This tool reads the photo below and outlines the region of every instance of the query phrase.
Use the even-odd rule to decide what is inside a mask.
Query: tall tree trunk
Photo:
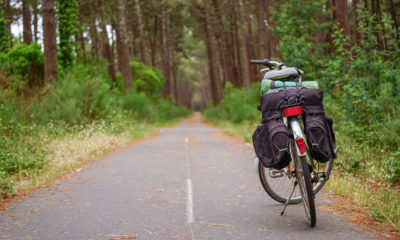
[[[350,37],[350,31],[348,17],[348,5],[347,0],[335,0],[336,9],[336,13],[337,19],[339,23],[339,26],[342,30],[343,35],[346,36]],[[350,48],[350,44],[349,44],[345,47],[348,49]]]
[[[22,3],[23,21],[23,39],[25,44],[30,44],[32,41],[31,21],[31,14],[29,4],[27,0],[23,0]]]
[[[167,44],[167,58],[170,65],[170,69],[169,71],[170,77],[169,75],[170,83],[169,93],[170,93],[173,98],[174,96],[174,85],[173,70],[174,66],[173,53],[173,48],[172,44],[173,40],[171,39],[172,35],[171,30],[171,24],[169,14],[168,15],[168,16],[166,24]]]
[[[336,11],[335,0],[328,0],[326,3],[326,9],[331,13],[330,20],[331,25],[328,30],[325,36],[325,42],[329,44],[329,48],[327,48],[324,52],[324,54],[328,55],[332,53],[335,48],[332,37],[334,29],[333,28],[334,24],[337,22]]]
[[[158,23],[158,19],[157,14],[154,18],[154,26],[153,30],[152,37],[150,37],[151,53],[151,65],[154,66],[156,65],[155,59],[156,55],[156,47],[157,41]]]
[[[169,15],[168,10],[168,3],[164,1],[163,0],[161,7],[160,22],[161,20],[161,53],[163,69],[163,73],[165,78],[164,92],[164,96],[171,94],[170,89],[171,89],[170,68],[168,38],[167,26],[168,22]]]
[[[236,73],[235,71],[235,73],[237,81],[234,82],[238,83],[234,86],[238,87],[242,87],[244,83],[244,79],[243,81],[244,75],[242,69],[242,60],[239,39],[240,39],[238,31],[238,14],[239,8],[237,11],[236,7],[236,4],[232,4],[231,25],[231,35],[232,41],[235,47],[234,46],[235,51],[231,51],[234,55],[232,59],[235,61],[236,58],[236,62],[234,62]]]
[[[174,99],[178,102],[179,95],[178,94],[178,73],[179,55],[177,54],[173,54],[172,57],[172,71],[173,87],[173,91]]]
[[[383,24],[382,17],[381,7],[379,1],[380,0],[376,0],[376,7],[377,15],[377,19],[381,26],[381,38],[383,39],[382,43],[383,45],[383,49],[386,50],[387,50],[387,40],[385,36],[386,36],[384,22]]]
[[[38,0],[34,0],[32,3],[33,15],[33,30],[34,30],[33,34],[33,38],[35,42],[38,42],[38,22],[39,8],[39,4]]]
[[[205,21],[205,25],[204,25],[206,37],[205,41],[206,41],[207,54],[208,56],[209,73],[211,92],[212,97],[214,105],[218,104],[220,100],[219,89],[219,80],[218,75],[215,68],[215,60],[213,44],[211,31],[209,17],[209,11],[208,7],[207,0],[203,0],[204,7]]]
[[[400,38],[399,33],[399,27],[396,16],[396,10],[393,0],[390,0],[390,12],[392,17],[393,23],[393,27],[396,31],[396,38],[398,39]]]
[[[256,57],[254,49],[253,38],[252,33],[252,29],[250,17],[250,13],[248,4],[248,0],[243,0],[243,3],[245,12],[245,16],[247,28],[246,43],[246,47],[248,56],[248,60],[255,59]],[[251,65],[248,61],[247,64],[248,66],[249,64],[249,71],[250,77],[249,81],[252,82],[256,82],[258,81],[257,76],[257,69],[255,65]]]
[[[357,5],[359,2],[359,0],[352,0],[352,5],[353,23],[353,32],[354,42],[355,44],[359,44],[360,38],[360,34],[358,30],[358,24],[359,26],[358,17],[358,10]]]
[[[7,51],[8,47],[8,42],[9,36],[6,29],[4,17],[3,9],[0,9],[0,53]]]
[[[83,25],[82,13],[80,13],[79,16],[79,21],[80,25],[79,30],[79,36],[80,52],[79,50],[81,60],[86,64],[87,60],[85,46],[85,41],[83,33],[84,32]]]
[[[130,89],[132,86],[132,75],[129,60],[129,49],[127,43],[125,34],[126,30],[126,24],[124,8],[125,7],[124,0],[118,0],[117,5],[117,20],[115,25],[116,27],[117,50],[118,60],[118,65],[119,69],[124,77],[125,89]]]
[[[377,3],[375,0],[371,0],[371,11],[374,16],[375,14],[375,19],[379,24],[380,20],[379,22],[378,8]],[[374,31],[374,35],[375,35],[377,39],[378,47],[379,50],[383,50],[384,48],[383,42],[381,38],[381,34],[380,34],[379,30],[375,30],[377,31]]]
[[[91,42],[91,53],[92,57],[98,57],[99,55],[99,39],[98,35],[97,26],[96,22],[97,14],[96,4],[90,4],[90,8],[89,10],[90,14],[89,19],[89,30]]]
[[[44,54],[44,76],[46,82],[56,81],[58,72],[57,67],[57,47],[56,43],[55,22],[55,17],[54,0],[43,0],[42,3],[43,32]]]
[[[219,1],[217,0],[213,0],[213,3],[216,17],[217,21],[215,34],[219,48],[221,64],[224,78],[223,85],[224,86],[227,80],[228,81],[234,82],[233,75],[233,65],[231,59],[229,55],[230,48],[231,50],[231,45],[228,39],[227,33],[225,29],[220,8],[219,5]]]
[[[144,23],[142,20],[141,8],[140,5],[139,0],[135,0],[136,14],[137,18],[138,30],[138,36],[140,43],[140,60],[145,64],[147,64],[146,49],[146,47],[144,35],[143,31],[144,27]]]
[[[265,11],[264,0],[256,0],[256,6],[257,26],[257,30],[258,34],[257,35],[258,49],[257,58],[259,59],[270,58],[270,54],[267,48],[268,42],[269,41],[267,29],[264,21],[266,20],[266,15]]]
[[[279,41],[278,37],[274,35],[271,31],[268,30],[268,27],[267,28],[268,32],[267,30],[268,35],[267,38],[268,38],[267,51],[271,55],[268,57],[273,58],[280,58],[280,54],[277,48],[279,43]],[[276,1],[266,0],[265,0],[264,9],[264,10],[266,14],[266,18],[268,26],[275,24],[272,21],[271,16],[269,10],[270,7],[277,3]],[[336,0],[331,0],[334,1]]]
[[[127,0],[126,18],[127,26],[127,33],[129,37],[127,40],[128,45],[130,54],[135,60],[139,60],[140,58],[140,47],[138,39],[139,39],[139,30],[137,12],[135,0]]]
[[[11,49],[12,45],[12,34],[11,30],[12,14],[11,6],[10,4],[11,0],[3,0],[1,3],[1,7],[3,11],[3,15],[5,22],[6,34],[8,37],[7,41],[9,42],[7,44]]]
[[[247,43],[245,23],[246,21],[244,12],[244,8],[241,3],[242,2],[238,2],[239,7],[239,11],[241,23],[240,25],[241,29],[241,33],[240,37],[242,48],[243,68],[244,69],[243,80],[244,86],[249,87],[250,85],[250,78],[251,80],[249,61],[249,51],[247,51]]]
[[[112,49],[111,45],[110,47],[109,39],[106,26],[106,12],[104,2],[104,0],[100,0],[101,22],[100,20],[101,32],[101,37],[102,41],[103,49],[102,53],[103,57],[107,59],[109,64],[108,67],[109,73],[113,81],[117,80],[116,79],[114,56]]]

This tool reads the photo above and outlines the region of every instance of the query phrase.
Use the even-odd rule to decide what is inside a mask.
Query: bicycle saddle
[[[278,80],[283,81],[292,81],[294,80],[299,76],[297,68],[293,67],[288,67],[281,70],[271,70],[267,72],[264,76],[264,79]]]

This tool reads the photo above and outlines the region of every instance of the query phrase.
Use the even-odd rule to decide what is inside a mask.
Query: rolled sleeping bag
[[[280,81],[276,81],[269,79],[263,79],[261,85],[261,95],[263,95],[271,89],[280,88],[285,86],[288,87],[296,87],[299,83],[295,81],[284,81],[286,82]],[[301,86],[306,87],[312,87],[319,88],[318,83],[317,81],[302,81],[301,84]]]

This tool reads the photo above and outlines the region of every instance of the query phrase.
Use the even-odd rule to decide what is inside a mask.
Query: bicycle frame
[[[306,141],[304,139],[303,132],[298,118],[302,113],[302,108],[299,106],[296,107],[286,108],[283,111],[283,119],[284,123],[292,132],[296,147],[297,155],[300,156],[306,156],[308,151],[307,152],[308,148]]]
[[[267,193],[275,200],[285,204],[281,213],[282,216],[286,208],[289,204],[296,204],[302,202],[309,222],[310,226],[316,225],[315,200],[315,195],[322,187],[328,179],[334,162],[331,160],[322,167],[322,172],[320,172],[320,162],[315,163],[308,150],[308,146],[303,133],[302,125],[303,107],[297,99],[295,104],[287,102],[281,105],[283,122],[289,130],[289,147],[292,163],[282,169],[277,170],[272,168],[267,168],[260,162],[258,167],[260,179],[263,186]],[[277,70],[283,70],[287,67],[282,63],[266,59],[262,60],[251,60],[251,64],[258,64],[266,66],[262,71]],[[289,80],[293,80],[288,77],[296,77],[297,82],[301,83],[304,72],[300,69],[296,68],[298,74],[293,74],[293,68],[281,74]],[[266,74],[264,78],[279,79],[278,71],[270,74]],[[292,198],[297,186],[300,194]],[[288,87],[283,84],[284,90]]]

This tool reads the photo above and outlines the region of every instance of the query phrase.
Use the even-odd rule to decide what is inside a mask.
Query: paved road
[[[82,172],[69,175],[53,184],[50,188],[38,190],[21,201],[12,203],[10,209],[0,213],[0,239],[135,239],[223,239],[373,239],[356,231],[354,226],[342,217],[319,210],[317,214],[317,226],[311,229],[306,222],[304,211],[300,205],[288,207],[284,216],[279,216],[281,206],[268,197],[261,187],[253,165],[253,149],[249,145],[227,137],[217,130],[201,124],[197,115],[195,117],[184,121],[176,127],[162,130],[158,136],[89,165]],[[327,197],[319,196],[317,202],[320,207]]]

